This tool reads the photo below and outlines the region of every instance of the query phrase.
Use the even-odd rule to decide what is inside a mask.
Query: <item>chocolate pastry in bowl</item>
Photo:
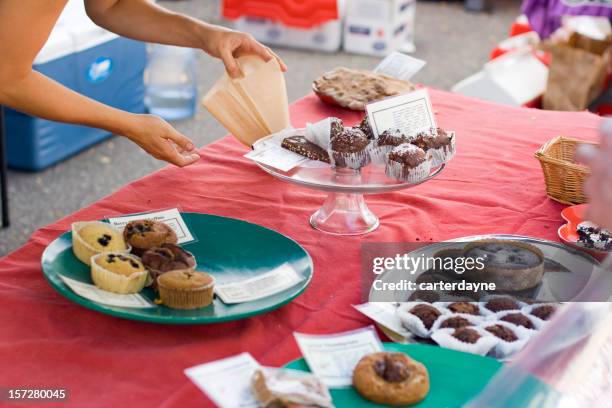
[[[161,247],[157,247],[149,249],[142,255],[142,261],[149,271],[153,286],[156,287],[157,278],[164,273],[174,270],[193,271],[195,267],[196,263],[194,256],[190,252],[183,250],[180,246],[173,244],[162,244]]]
[[[136,220],[128,223],[125,227],[123,233],[126,242],[132,246],[132,252],[140,257],[148,249],[161,246],[166,243],[176,244],[178,239],[174,230],[163,222],[152,220]]]
[[[301,135],[296,135],[285,138],[282,142],[281,147],[310,159],[330,163],[329,153],[324,149],[306,139],[306,137]]]
[[[513,299],[506,297],[498,297],[490,300],[486,302],[484,307],[490,311],[495,313],[508,310],[516,310],[520,309],[520,305]]]
[[[359,169],[369,164],[370,160],[368,149],[370,142],[362,131],[357,128],[345,128],[342,133],[331,140],[330,146],[332,161],[335,167],[344,168]]]
[[[525,315],[521,313],[510,313],[500,318],[501,321],[504,321],[515,325],[524,327],[528,329],[535,330],[536,328],[531,320]]]
[[[459,313],[473,315],[480,315],[479,308],[476,304],[468,302],[454,302],[447,305],[447,307],[451,312],[455,313]]]
[[[514,342],[518,340],[518,338],[514,331],[507,327],[503,325],[499,324],[495,324],[485,327],[485,330],[502,340],[506,342]]]
[[[378,352],[363,356],[356,366],[353,373],[353,384],[358,393],[366,399],[379,404],[394,406],[403,406],[416,404],[424,399],[429,391],[429,378],[427,370],[423,364],[412,359],[403,353]]]
[[[462,327],[456,329],[451,335],[462,342],[466,343],[473,344],[477,343],[482,336],[475,330],[468,327]]]
[[[409,310],[409,312],[419,318],[422,322],[426,329],[430,330],[435,321],[442,313],[436,308],[430,305],[424,304],[418,304]]]
[[[539,306],[534,306],[531,310],[530,314],[542,320],[549,320],[556,311],[557,309],[555,306],[551,305],[537,305]]]
[[[535,246],[524,242],[505,240],[490,239],[470,243],[464,247],[463,255],[467,258],[480,259],[485,267],[481,269],[473,269],[470,273],[470,278],[480,282],[495,283],[496,290],[511,291],[518,291],[533,288],[541,282],[544,272],[545,257],[541,250]]]
[[[388,155],[388,159],[386,165],[386,175],[391,178],[403,181],[415,183],[424,179],[429,175],[431,168],[431,164],[424,150],[412,144],[404,143],[394,147]]]

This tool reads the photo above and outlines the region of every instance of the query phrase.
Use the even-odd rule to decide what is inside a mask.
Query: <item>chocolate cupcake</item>
[[[455,316],[448,318],[442,322],[439,326],[439,328],[443,329],[444,328],[458,328],[470,326],[474,326],[473,325],[469,320],[464,317],[458,316]]]
[[[162,244],[162,246],[149,249],[142,256],[142,261],[149,271],[151,277],[151,281],[156,288],[156,279],[164,273],[175,270],[190,271],[194,270],[196,263],[194,256],[190,252],[183,250],[180,246],[173,244]]]
[[[416,183],[423,180],[429,175],[431,168],[431,164],[424,150],[412,144],[404,143],[392,149],[388,156],[388,160],[386,164],[386,173],[388,177],[407,182]]]
[[[370,160],[368,149],[370,142],[362,131],[357,128],[345,128],[342,133],[333,138],[330,145],[332,162],[336,167],[344,168],[359,169],[369,164]]]
[[[514,332],[514,331],[507,327],[503,325],[499,324],[495,324],[486,327],[485,329],[492,334],[502,340],[508,342],[514,342],[518,340],[518,336]]]
[[[495,313],[508,310],[516,310],[520,309],[519,304],[514,300],[510,298],[504,297],[495,298],[490,300],[485,304],[485,308]]]
[[[479,315],[479,307],[475,304],[467,302],[453,302],[446,307],[451,311],[455,313],[459,313],[473,315]]]
[[[542,320],[549,320],[552,315],[556,312],[556,307],[552,305],[539,305],[541,306],[536,306],[532,308],[530,313],[534,316]]]
[[[367,139],[372,140],[374,139],[373,131],[369,122],[368,116],[366,115],[357,127],[366,135]]]
[[[147,250],[154,247],[159,247],[165,243],[177,244],[178,239],[173,229],[164,223],[156,220],[136,220],[128,223],[125,227],[123,233],[126,242],[132,246],[132,253],[141,256]]]
[[[535,330],[535,327],[532,321],[525,315],[521,313],[510,313],[500,318],[501,321],[504,321],[515,325],[524,327],[528,329]]]
[[[441,314],[439,310],[432,306],[425,304],[419,304],[410,309],[409,312],[419,318],[427,330],[431,329],[435,321]]]
[[[396,129],[397,130],[387,130],[380,134],[378,138],[373,141],[370,148],[370,154],[373,161],[377,163],[386,163],[387,157],[393,148],[407,142],[407,138],[401,131]]]
[[[462,327],[455,330],[452,335],[454,337],[460,341],[465,343],[474,344],[482,337],[477,331],[471,328],[467,327]]]
[[[409,142],[416,145],[426,151],[431,153],[433,163],[431,165],[436,166],[440,165],[451,159],[455,152],[455,137],[453,133],[448,133],[440,127],[436,129],[433,129],[428,132],[422,132],[411,138]]]

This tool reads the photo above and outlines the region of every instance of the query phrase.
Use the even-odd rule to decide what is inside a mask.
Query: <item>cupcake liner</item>
[[[131,294],[139,292],[144,288],[148,275],[149,275],[147,270],[134,273],[129,276],[126,276],[106,270],[95,262],[98,257],[106,255],[106,253],[100,253],[91,257],[91,277],[95,285],[102,290],[120,294]],[[137,260],[140,260],[136,256],[115,251],[111,253],[120,253],[127,257]]]
[[[453,131],[448,133],[452,133],[450,145],[435,149],[431,149],[427,150],[430,151],[432,156],[432,165],[435,167],[447,162],[451,160],[455,154],[456,151],[455,134]]]
[[[72,239],[73,245],[72,247],[74,255],[82,262],[91,267],[91,258],[94,256],[106,252],[104,251],[100,251],[92,247],[80,237],[79,231],[85,226],[95,224],[101,224],[106,228],[110,228],[116,231],[121,236],[122,232],[111,225],[100,221],[86,221],[84,222],[75,222],[71,224]],[[124,254],[128,254],[132,248],[126,241],[126,250],[120,250],[106,251],[107,252],[115,252]]]
[[[160,299],[165,306],[176,309],[191,309],[202,308],[208,306],[212,303],[214,295],[214,277],[212,282],[204,287],[192,289],[177,289],[165,287],[157,282]]]
[[[442,318],[448,313],[445,309],[438,308],[427,302],[407,302],[402,304],[396,309],[396,313],[400,320],[403,327],[418,337],[429,338],[432,331],[431,329],[427,329],[421,319],[408,311],[420,304],[425,304],[434,307],[439,310],[441,314],[436,321],[432,324],[432,329],[437,321]]]
[[[440,329],[432,333],[431,337],[439,346],[463,352],[481,355],[482,356],[486,355],[495,347],[499,339],[483,329],[479,327],[469,327],[479,333],[482,336],[474,344],[463,342],[451,335],[455,329]]]
[[[350,153],[338,152],[331,150],[329,151],[331,160],[333,166],[338,167],[349,168],[357,170],[362,168],[370,163],[369,144],[363,151]]]
[[[413,183],[416,183],[421,181],[428,177],[431,171],[431,161],[427,160],[414,168],[404,168],[403,164],[391,160],[387,160],[385,172],[388,177],[402,181]]]
[[[450,318],[456,317],[460,317],[464,318],[469,321],[472,325],[471,327],[477,327],[481,325],[486,319],[482,316],[477,316],[473,315],[456,313],[448,312],[447,314],[443,314],[436,320],[432,326],[431,331],[432,333],[438,330],[441,330],[440,325],[445,321]]]
[[[523,348],[533,335],[533,333],[523,327],[518,327],[507,322],[494,320],[490,321],[482,322],[480,326],[485,332],[487,327],[498,324],[506,327],[512,330],[518,338],[515,342],[508,342],[490,333],[489,334],[495,337],[498,341],[496,345],[490,350],[489,354],[493,357],[499,359],[507,359],[511,357]]]
[[[370,144],[369,154],[372,162],[376,164],[386,164],[388,160],[388,155],[394,147],[390,145],[376,146],[376,141]]]

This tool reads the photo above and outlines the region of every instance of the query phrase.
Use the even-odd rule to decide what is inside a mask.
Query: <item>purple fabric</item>
[[[605,16],[612,19],[612,0],[524,0],[522,8],[522,12],[528,17],[531,27],[543,38],[550,36],[555,30],[561,26],[561,20],[564,15],[580,15]]]

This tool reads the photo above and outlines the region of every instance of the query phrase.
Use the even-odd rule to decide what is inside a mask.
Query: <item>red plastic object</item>
[[[282,22],[285,26],[306,29],[314,27],[339,18],[337,0],[223,0],[222,9],[223,17],[232,20],[237,19],[243,16],[250,17],[264,18],[270,20]]]
[[[596,259],[601,260],[607,256],[608,252],[583,247],[577,243],[578,239],[577,228],[580,223],[584,221],[587,207],[587,204],[580,204],[565,208],[561,213],[562,218],[567,222],[558,229],[558,236],[564,243],[588,253],[596,258]]]
[[[529,24],[524,23],[514,22],[511,26],[509,36],[511,37],[525,33],[532,31],[533,31]]]

